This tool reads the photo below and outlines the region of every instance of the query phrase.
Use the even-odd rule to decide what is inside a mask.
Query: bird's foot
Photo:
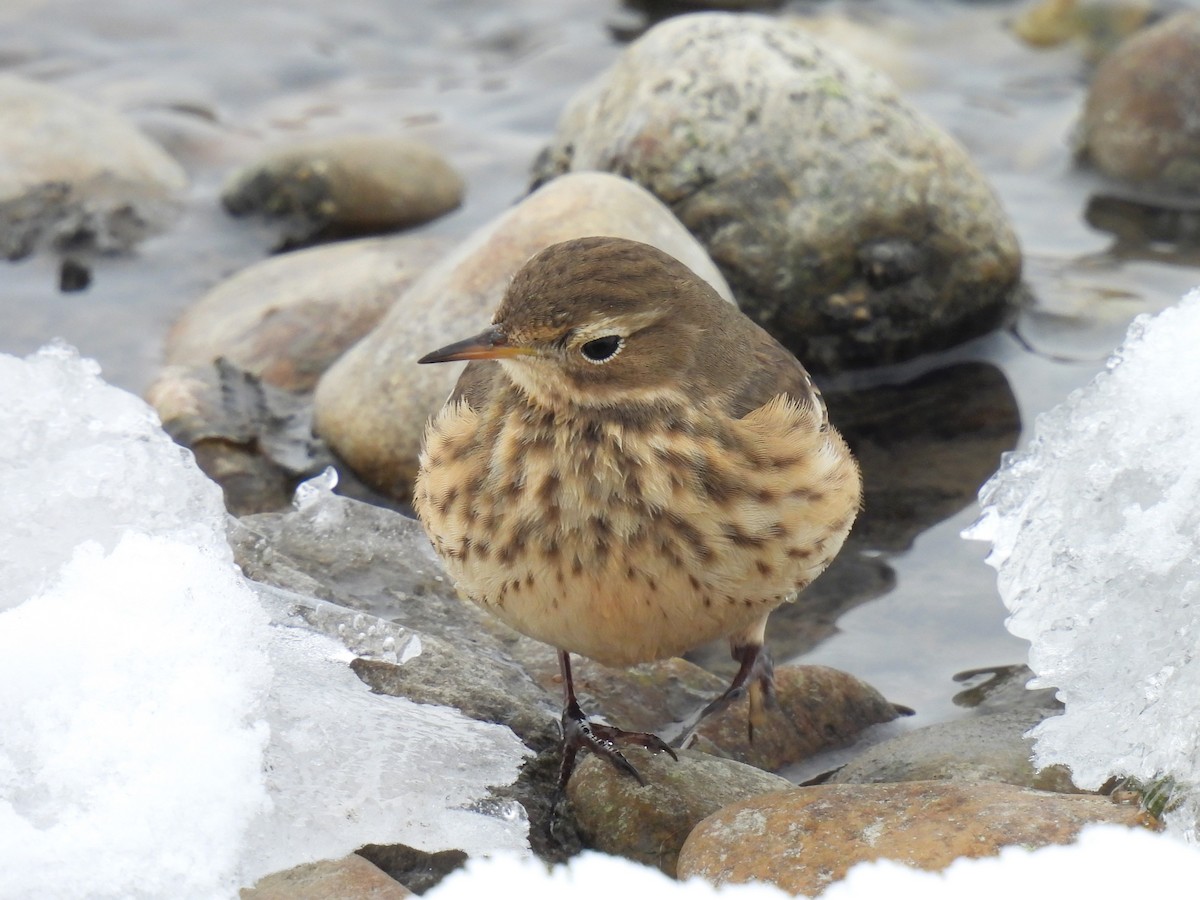
[[[642,732],[630,732],[605,724],[593,722],[584,715],[578,704],[570,703],[564,710],[562,719],[563,737],[563,755],[558,786],[556,792],[557,797],[563,796],[580,750],[588,750],[605,759],[619,771],[634,778],[644,787],[646,781],[620,750],[620,746],[638,746],[656,752],[664,752],[677,760],[676,752],[656,735]]]
[[[753,744],[755,728],[765,727],[769,711],[780,709],[775,687],[773,661],[769,651],[763,644],[748,644],[732,647],[732,655],[740,664],[738,671],[727,690],[705,706],[682,727],[680,737],[672,743],[678,748],[687,748],[695,738],[699,726],[710,716],[724,709],[731,703],[749,694],[749,711],[747,725],[748,740]]]

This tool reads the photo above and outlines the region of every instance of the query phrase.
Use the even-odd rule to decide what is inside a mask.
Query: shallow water
[[[268,228],[229,219],[217,206],[219,183],[234,166],[289,138],[363,130],[403,132],[437,146],[466,177],[469,189],[464,207],[425,230],[460,236],[493,216],[525,192],[529,167],[568,97],[621,50],[611,26],[635,26],[637,17],[611,0],[445,0],[441,2],[181,0],[11,0],[0,8],[0,69],[47,81],[122,109],[170,150],[188,169],[193,185],[180,222],[127,257],[95,260],[91,287],[79,293],[59,293],[57,261],[45,256],[0,266],[0,351],[25,354],[60,336],[101,362],[108,381],[142,392],[156,371],[164,334],[181,311],[213,284],[268,253],[276,235]],[[900,379],[966,359],[990,363],[1005,373],[1025,425],[1096,373],[1134,315],[1163,308],[1200,281],[1194,250],[1112,236],[1084,220],[1089,196],[1113,189],[1073,165],[1069,141],[1088,75],[1078,46],[1039,52],[1019,44],[1004,26],[1016,5],[879,0],[870,4],[790,4],[790,12],[816,16],[814,25],[893,76],[916,105],[964,142],[1003,200],[1021,238],[1032,301],[1012,329],[894,371],[842,377],[841,386]],[[894,590],[843,615],[836,633],[802,658],[855,672],[930,722],[956,715],[952,675],[960,670],[1024,660],[1024,647],[1001,627],[1004,615],[982,547],[958,539],[975,514],[970,506],[922,533],[911,548],[883,555],[898,577]]]

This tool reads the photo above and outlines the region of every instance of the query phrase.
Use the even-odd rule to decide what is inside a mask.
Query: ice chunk
[[[1190,810],[1177,819],[1187,831],[1194,825],[1200,773],[1200,662],[1195,657],[1200,635],[1200,328],[1200,292],[1193,292],[1174,308],[1136,320],[1106,372],[1036,422],[1034,438],[1024,450],[1007,456],[998,473],[981,489],[982,518],[966,535],[992,541],[990,563],[997,568],[1000,592],[1011,613],[1008,629],[1031,642],[1029,663],[1037,676],[1033,685],[1058,687],[1066,714],[1048,719],[1035,730],[1036,764],[1066,763],[1079,787],[1097,788],[1112,775],[1151,779],[1164,775],[1191,786]]]
[[[350,621],[332,637],[318,632],[277,594],[256,590],[233,565],[220,492],[164,433],[143,401],[101,382],[95,365],[58,346],[23,361],[0,355],[0,524],[0,793],[0,897],[235,897],[237,888],[274,869],[343,854],[365,843],[403,842],[428,850],[458,848],[474,854],[498,850],[528,852],[523,810],[491,801],[487,787],[511,783],[527,751],[508,728],[471,721],[456,711],[372,694],[348,669],[348,644],[399,658],[417,652],[394,627],[355,612],[314,614],[314,622]]]
[[[224,510],[220,489],[201,474],[191,454],[173,442],[159,427],[156,413],[139,398],[109,386],[99,378],[99,367],[64,345],[53,345],[24,360],[0,353],[0,509],[4,532],[0,547],[0,610],[10,608],[40,591],[53,580],[81,541],[92,540],[111,551],[128,530],[178,539],[233,559],[223,542]]]

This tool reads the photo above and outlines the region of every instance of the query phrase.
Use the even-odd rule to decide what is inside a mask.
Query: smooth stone
[[[975,716],[932,725],[903,734],[867,749],[839,770],[827,783],[859,784],[941,780],[960,782],[995,781],[1045,791],[1070,794],[1083,793],[1071,783],[1069,769],[1058,764],[1039,771],[1032,764],[1032,740],[1024,735],[1050,713],[1044,710],[1026,709]]]
[[[1095,71],[1085,104],[1080,131],[1080,155],[1106,175],[1168,191],[1200,192],[1200,120],[1195,113],[1200,106],[1200,70],[1195,63],[1200,56],[1200,12],[1179,13],[1128,39],[1102,61]]]
[[[758,881],[773,884],[789,893],[814,896],[845,876],[850,867],[867,860],[889,859],[923,870],[938,871],[960,858],[994,856],[1005,846],[1032,848],[1072,842],[1084,826],[1099,822],[1138,827],[1154,827],[1135,806],[1120,806],[1101,796],[1046,793],[999,783],[910,782],[878,785],[826,785],[805,787],[735,803],[704,820],[691,833],[680,852],[677,873],[680,878],[701,877],[716,884]]]
[[[120,114],[54,87],[11,75],[0,75],[0,257],[17,261],[43,246],[74,252],[121,252],[166,226],[176,217],[188,179],[179,164]]]
[[[1016,236],[997,198],[960,144],[908,104],[884,77],[846,54],[815,41],[803,28],[785,19],[702,12],[663,21],[626,49],[613,66],[576,94],[560,118],[555,136],[534,169],[535,185],[570,171],[615,170],[648,188],[701,240],[730,283],[740,306],[816,371],[893,362],[958,343],[995,328],[1009,313],[1021,268]]]
[[[339,860],[324,860],[305,864],[263,877],[253,887],[241,889],[240,900],[399,900],[414,896],[412,892],[362,856],[351,854]]]
[[[705,719],[697,730],[693,748],[736,760],[771,772],[809,758],[819,752],[849,746],[868,727],[893,720],[906,713],[887,700],[874,688],[851,675],[829,667],[809,665],[789,665],[775,668],[778,709],[769,709],[765,725],[755,729],[752,741],[748,732],[749,699],[743,697]]]
[[[486,328],[512,276],[533,255],[553,243],[588,235],[613,235],[650,243],[675,257],[713,285],[723,297],[730,298],[729,288],[702,248],[659,201],[630,181],[603,173],[581,173],[552,182],[481,228],[426,272],[398,300],[373,332],[344,354],[322,377],[315,392],[315,421],[317,432],[362,480],[387,495],[403,499],[409,498],[425,425],[449,395],[464,364],[418,366],[415,361],[424,354]]]
[[[1012,21],[1012,32],[1027,44],[1038,48],[1058,46],[1068,41],[1076,41],[1082,44],[1085,59],[1094,64],[1135,32],[1161,19],[1167,8],[1179,4],[1142,0],[1039,0],[1024,5]]]
[[[958,706],[976,710],[982,714],[1028,710],[1044,714],[1061,712],[1065,705],[1057,698],[1057,689],[1050,687],[1029,688],[1029,684],[1034,677],[1033,671],[1025,663],[974,669],[954,674],[954,680],[967,685],[953,697],[953,702]]]
[[[236,216],[256,214],[283,221],[286,243],[302,243],[328,236],[387,231],[425,223],[459,207],[465,187],[462,178],[435,150],[423,144],[397,136],[367,134],[305,140],[280,149],[236,171],[222,188],[221,199],[228,212]]]
[[[595,849],[654,866],[674,877],[679,852],[692,829],[702,820],[730,804],[770,792],[790,790],[793,786],[785,779],[737,762],[692,751],[680,751],[678,762],[667,755],[633,748],[624,753],[646,781],[644,786],[600,758],[589,755],[580,764],[569,783],[568,792],[584,843]]]
[[[251,265],[215,286],[186,310],[168,334],[164,350],[166,365],[207,366],[220,357],[274,386],[299,393],[312,390],[321,374],[350,346],[367,334],[411,283],[449,248],[448,239],[406,235],[349,241],[282,254]]]

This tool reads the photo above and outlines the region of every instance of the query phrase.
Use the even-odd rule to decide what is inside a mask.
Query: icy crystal
[[[288,601],[247,581],[232,561],[220,491],[162,431],[153,412],[140,400],[101,381],[97,367],[65,347],[51,347],[25,360],[0,356],[0,723],[0,900],[33,897],[230,898],[260,875],[311,860],[341,856],[366,843],[405,843],[430,851],[457,847],[473,855],[499,850],[528,852],[524,817],[490,804],[488,786],[510,784],[527,752],[509,729],[468,720],[455,710],[374,695],[350,671],[350,648],[399,659],[417,652],[401,629],[361,613],[322,610],[318,600]],[[349,627],[313,630],[318,621]]]
[[[993,542],[989,563],[997,569],[1000,593],[1011,612],[1009,631],[1031,642],[1029,662],[1037,677],[1033,684],[1058,688],[1066,714],[1046,720],[1034,731],[1036,764],[1065,763],[1079,787],[1096,788],[1115,775],[1150,781],[1166,775],[1191,788],[1176,822],[1185,832],[1192,829],[1200,780],[1200,664],[1194,659],[1200,630],[1200,294],[1195,292],[1154,318],[1139,317],[1105,372],[1038,421],[1028,447],[1009,456],[980,493],[983,516],[966,536]]]

